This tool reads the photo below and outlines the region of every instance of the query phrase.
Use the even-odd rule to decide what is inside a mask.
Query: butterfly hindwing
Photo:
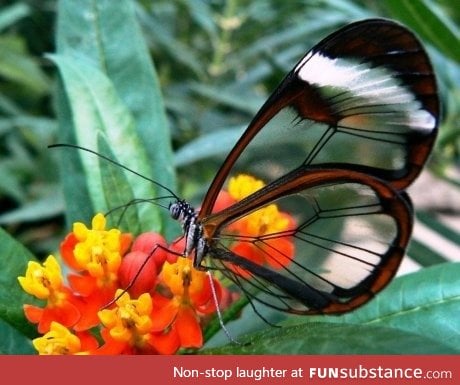
[[[272,183],[227,209],[207,218],[203,223],[205,229],[213,228],[213,240],[211,244],[209,263],[215,266],[237,284],[250,297],[260,294],[270,295],[270,299],[259,296],[255,298],[274,308],[295,313],[336,313],[350,310],[368,300],[388,283],[397,271],[410,237],[412,226],[412,211],[409,199],[381,180],[365,174],[348,170],[324,169],[312,166],[299,169],[282,178],[282,184]],[[250,222],[250,217],[275,204],[281,214],[277,217],[278,223],[289,217],[284,227],[275,223],[261,234],[251,234],[250,229],[245,233],[239,225]]]

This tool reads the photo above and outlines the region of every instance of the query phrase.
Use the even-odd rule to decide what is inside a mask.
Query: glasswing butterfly
[[[380,19],[370,19],[351,24],[331,34],[311,49],[291,70],[261,108],[222,164],[210,186],[199,211],[164,187],[177,200],[169,205],[171,216],[182,224],[185,241],[184,256],[193,255],[195,269],[218,270],[236,284],[248,298],[279,310],[297,314],[340,313],[349,311],[365,303],[388,284],[396,273],[410,239],[413,222],[413,208],[405,190],[420,173],[429,155],[436,137],[439,118],[439,104],[435,76],[428,57],[419,40],[406,28],[392,21]],[[242,171],[256,175],[267,182],[265,186],[223,210],[216,210],[218,195],[230,176]],[[270,230],[258,235],[234,230],[236,225],[260,210],[274,205],[290,216],[290,224],[282,230]],[[263,256],[263,261],[257,261],[243,252],[236,252],[232,246],[237,242],[250,246]],[[279,245],[280,240],[288,240],[293,245],[289,253]]]
[[[370,19],[351,24],[331,34],[310,50],[291,70],[261,108],[224,161],[211,184],[198,213],[181,199],[170,205],[171,216],[182,223],[186,241],[185,255],[194,254],[194,267],[202,269],[217,269],[240,287],[246,295],[274,308],[296,314],[340,313],[349,311],[365,303],[388,284],[397,271],[410,239],[413,221],[413,211],[409,197],[404,191],[420,173],[429,155],[436,136],[439,117],[439,104],[434,73],[427,55],[418,39],[406,28],[392,21],[377,19]],[[253,236],[232,231],[233,224],[269,204],[275,204],[294,217],[295,225],[287,230]],[[247,172],[248,168],[268,182],[266,186],[224,210],[213,212],[219,192],[230,175],[242,170]],[[266,264],[256,263],[246,255],[233,252],[228,244],[237,241],[250,244],[264,254]],[[293,257],[277,247],[274,241],[282,238],[295,240],[295,251]]]

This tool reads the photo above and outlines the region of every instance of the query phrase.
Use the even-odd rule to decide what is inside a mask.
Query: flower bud
[[[167,256],[167,252],[165,251],[167,248],[167,244],[164,238],[160,234],[153,232],[147,232],[139,235],[134,241],[131,250],[132,251],[139,251],[144,253],[148,255],[152,254],[150,258],[155,261],[156,266],[158,271],[160,270]]]
[[[141,294],[149,292],[154,289],[157,279],[157,268],[155,259],[147,253],[140,251],[131,251],[125,255],[121,263],[118,273],[119,280],[121,288],[126,289],[133,298],[138,298]]]

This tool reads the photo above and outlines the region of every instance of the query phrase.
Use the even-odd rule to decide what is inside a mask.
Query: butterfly
[[[178,200],[170,205],[171,216],[182,223],[186,242],[185,253],[193,255],[195,267],[204,270],[217,269],[241,288],[246,295],[273,308],[297,314],[342,313],[363,305],[390,282],[397,271],[410,239],[413,222],[413,207],[405,190],[419,174],[428,158],[436,137],[439,118],[439,103],[435,76],[427,54],[414,34],[396,22],[380,19],[370,19],[353,23],[331,34],[311,49],[286,76],[258,112],[222,164],[208,190],[198,213],[186,201]],[[227,208],[214,213],[219,192],[230,175],[247,168],[252,163],[255,175],[263,175],[269,184]],[[272,204],[282,207],[294,217],[295,225],[285,230],[255,235],[234,232],[234,224]],[[235,252],[229,244],[240,242],[259,250],[264,257],[265,264]],[[295,243],[294,256],[277,247],[276,241],[285,238]]]
[[[306,53],[281,82],[255,116],[221,165],[206,194],[199,211],[167,189],[176,199],[169,206],[170,215],[181,223],[185,238],[184,255],[192,257],[195,269],[218,271],[239,287],[252,303],[258,302],[278,310],[296,314],[338,314],[350,311],[368,302],[391,281],[397,271],[409,242],[413,225],[413,207],[405,190],[422,171],[436,139],[440,109],[435,76],[427,54],[417,37],[405,27],[393,21],[381,19],[369,19],[350,24],[329,35]],[[267,182],[222,210],[218,202],[221,190],[232,181],[231,176],[242,172],[255,175]],[[259,232],[250,231],[249,222],[256,220]],[[266,223],[265,212],[274,219]]]

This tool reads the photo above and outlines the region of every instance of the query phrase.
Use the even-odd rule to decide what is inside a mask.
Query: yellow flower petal
[[[289,224],[288,219],[280,213],[277,206],[272,204],[258,210],[244,218],[247,224],[247,230],[249,234],[254,236],[258,236],[266,234],[271,234],[286,230]]]
[[[206,274],[193,268],[193,262],[188,258],[178,258],[176,262],[172,264],[165,262],[162,269],[161,278],[175,296],[184,296],[188,293],[192,294],[201,292],[203,288],[205,280],[207,279]]]
[[[170,263],[166,261],[163,266],[161,274],[161,277],[163,281],[169,288],[174,295],[181,296],[184,290],[183,279],[183,261],[188,259],[186,258],[178,258],[175,263]]]
[[[110,334],[114,340],[127,342],[133,339],[133,335],[130,329],[127,328],[121,325],[110,329]]]
[[[108,328],[111,336],[115,339],[119,341],[129,342],[135,344],[142,339],[141,337],[152,330],[152,322],[151,318],[152,306],[152,297],[147,293],[142,294],[138,299],[131,299],[127,291],[121,295],[122,291],[118,290],[115,298],[120,297],[116,301],[117,308],[110,310],[106,309],[99,312],[98,315],[103,325]]]
[[[125,292],[121,289],[117,289],[116,293],[115,294],[115,298],[117,298],[116,303],[119,306],[117,307],[121,307],[124,306],[130,302],[130,297],[129,293],[125,291]]]
[[[60,287],[62,284],[62,280],[61,269],[59,264],[54,256],[50,255],[45,261],[43,264],[47,272],[47,278],[49,279],[50,283],[51,286],[56,289]]]
[[[259,190],[265,186],[264,182],[253,177],[249,175],[241,174],[234,177],[230,178],[228,185],[228,191],[231,196],[238,201],[242,200],[249,195]]]
[[[88,232],[88,229],[83,223],[77,222],[73,224],[73,232],[76,238],[80,241],[85,240]]]
[[[57,355],[74,354],[79,352],[81,348],[81,344],[79,338],[73,334],[64,326],[56,322],[51,322],[50,331],[43,336],[35,339],[32,341],[33,345],[40,355]]]
[[[145,294],[140,295],[138,299],[137,298],[137,303],[136,307],[139,313],[144,314],[150,314],[152,310],[152,300],[151,296],[147,293],[143,293]]]
[[[103,214],[99,213],[95,215],[92,220],[92,229],[97,231],[101,231],[105,230],[106,222],[106,220]]]
[[[54,256],[50,255],[43,264],[43,266],[36,262],[32,261],[29,262],[26,272],[25,277],[18,277],[19,282],[24,291],[40,299],[47,299],[56,292],[58,292],[62,285],[62,280],[61,269]]]
[[[80,241],[75,245],[74,252],[75,260],[82,269],[87,270],[92,277],[99,278],[108,283],[114,277],[113,273],[116,273],[121,263],[121,230],[115,229],[105,230],[106,220],[102,214],[96,214],[92,221],[92,229],[88,229],[83,223],[74,223],[73,230],[75,237]]]
[[[111,328],[115,326],[117,322],[117,319],[116,310],[104,309],[97,313],[99,318],[104,326],[108,328]]]

